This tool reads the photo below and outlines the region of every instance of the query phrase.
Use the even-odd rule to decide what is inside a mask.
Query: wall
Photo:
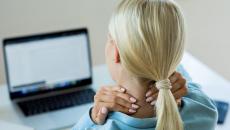
[[[93,61],[93,65],[104,63],[104,46],[106,41],[107,27],[111,13],[117,0],[43,0],[0,0],[0,38],[36,33],[81,27],[85,26],[89,28],[91,41]],[[230,12],[230,7],[229,9],[230,1],[228,0],[177,0],[184,10],[187,22],[187,47],[190,52],[212,68],[230,80],[230,69],[228,69],[230,62],[228,56],[230,56],[229,32],[230,28],[230,16],[228,12]],[[4,82],[3,72],[2,53],[0,48],[0,83]]]
[[[33,33],[48,32],[58,30],[62,30],[75,28],[82,27],[88,27],[90,33],[93,64],[100,64],[104,63],[104,46],[106,41],[107,33],[108,29],[107,28],[110,16],[112,12],[116,0],[0,0],[0,38],[2,38],[21,35],[25,35]],[[0,47],[0,83],[4,83],[3,71],[2,50]]]
[[[230,57],[229,59],[230,53],[230,39],[229,41],[230,35],[230,1],[228,0],[177,0],[183,9],[186,18],[187,26],[187,47],[189,51],[196,57],[216,71],[222,75],[230,81]]]

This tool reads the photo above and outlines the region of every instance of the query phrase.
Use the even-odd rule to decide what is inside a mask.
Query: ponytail
[[[156,109],[157,121],[156,130],[183,130],[183,123],[181,119],[175,99],[170,90],[171,88],[171,84],[169,79],[164,79],[166,80],[161,80],[156,82],[156,87],[159,91],[158,97],[156,103]]]
[[[184,51],[185,32],[184,25],[184,19],[180,9],[174,0],[122,0],[115,11],[111,19],[109,26],[109,32],[112,38],[116,43],[117,45],[122,66],[128,70],[135,77],[152,81],[157,81],[155,86],[159,89],[159,93],[156,104],[157,123],[156,130],[183,130],[183,123],[179,114],[176,102],[170,90],[171,86],[168,77],[173,73],[180,62]]]

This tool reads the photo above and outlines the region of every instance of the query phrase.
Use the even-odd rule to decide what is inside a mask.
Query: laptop
[[[90,51],[89,38],[88,32],[86,28],[69,30],[57,32],[47,33],[21,37],[7,38],[3,40],[3,48],[7,83],[9,94],[9,96],[13,103],[14,109],[22,123],[26,125],[34,128],[37,130],[48,130],[69,127],[75,124],[81,116],[92,104],[95,93],[91,88],[92,80],[92,71]]]

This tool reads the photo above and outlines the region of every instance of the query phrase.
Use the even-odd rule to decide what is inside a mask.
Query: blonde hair
[[[174,1],[170,0],[122,0],[115,11],[111,19],[109,27],[109,31],[112,38],[117,44],[120,56],[121,64],[133,75],[141,79],[146,79],[150,81],[156,81],[156,86],[159,90],[159,92],[156,104],[156,111],[157,121],[156,130],[183,130],[183,123],[178,110],[176,102],[170,90],[171,86],[170,82],[168,78],[176,69],[181,60],[184,50],[184,39],[185,35],[184,28],[184,20],[180,9]]]

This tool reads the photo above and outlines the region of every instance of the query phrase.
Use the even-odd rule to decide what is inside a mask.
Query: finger
[[[137,101],[136,98],[133,97],[126,93],[122,93],[113,91],[114,92],[106,91],[105,94],[111,96],[119,97],[124,100],[131,103],[135,103]]]
[[[103,102],[112,103],[117,104],[130,109],[138,109],[139,107],[139,106],[133,103],[132,103],[129,101],[123,100],[125,99],[119,96],[123,94],[121,93],[116,94],[118,95],[101,95],[99,99],[96,101]]]
[[[146,97],[148,97],[152,95],[153,93],[151,89],[149,89],[146,94]]]
[[[114,102],[115,102],[120,105],[124,107],[138,109],[139,107],[139,106],[135,104],[133,104],[125,100],[117,95],[118,96],[112,99],[113,101]]]
[[[156,100],[158,96],[158,92],[156,93],[155,93],[150,96],[146,99],[147,104],[148,103],[152,102]]]
[[[135,103],[137,100],[133,97],[126,93],[123,93],[127,90],[126,89],[120,86],[116,86],[112,87],[109,87],[103,88],[107,90],[103,91],[104,94],[109,95],[115,95],[120,97],[129,102]]]
[[[169,78],[169,79],[172,84],[176,82],[177,81],[179,76],[180,76],[180,73],[176,72],[174,72]]]
[[[173,85],[172,83],[172,87],[171,92],[173,93],[180,89],[186,85],[186,80],[184,79],[178,79]]]
[[[124,87],[120,86],[116,86],[112,87],[112,90],[115,91],[125,93],[126,89]]]
[[[136,102],[136,99],[130,96],[129,94],[117,92],[116,91],[112,91],[112,89],[111,88],[106,90],[102,93],[104,94],[97,93],[95,96],[95,97],[94,101],[97,102],[102,102],[113,103],[118,104],[124,107],[126,107],[130,109],[137,109],[140,107],[137,105],[133,103]]]
[[[174,93],[173,94],[174,98],[177,99],[181,98],[182,97],[187,95],[188,91],[187,92],[187,87],[183,87]]]
[[[99,91],[104,91],[102,92],[107,91],[113,91],[114,88],[115,90],[121,88],[119,86],[105,85],[101,87],[100,87]]]
[[[112,103],[110,103],[100,102],[100,105],[103,106],[107,107],[109,111],[117,111],[128,114],[132,114],[136,113],[136,110],[125,107],[118,104]]]
[[[108,93],[112,90],[107,88],[110,88],[108,87],[104,87],[102,86],[99,90],[99,92],[98,90],[94,96],[94,101],[96,102],[97,101],[101,101],[101,97],[103,97],[103,96],[107,94],[105,93]]]
[[[133,109],[138,109],[139,107],[139,106],[135,104],[136,100],[135,98],[129,96],[129,95],[123,93],[119,93],[116,95],[120,98],[117,99],[117,103],[121,105],[121,106],[125,106]],[[131,107],[130,105],[131,103]]]
[[[98,92],[95,94],[101,95],[111,93],[115,91],[116,92],[125,93],[126,89],[122,87],[118,86],[114,86],[114,87],[107,85],[107,87],[104,86],[100,88]]]
[[[117,85],[110,87],[106,87],[104,88],[108,91],[113,91],[120,92],[124,93],[126,90],[124,87]]]
[[[171,92],[173,93],[180,89],[182,86],[179,82],[181,81],[178,81],[173,84],[172,85]]]
[[[98,113],[96,118],[96,122],[100,125],[104,124],[106,118],[108,113],[108,109],[106,107],[102,107]]]
[[[152,86],[148,91],[147,90],[146,97],[149,97],[155,93],[158,92],[158,91],[155,86],[156,85]]]
[[[99,94],[101,95],[98,94],[94,96],[95,102],[108,102],[108,103],[112,102],[112,100],[111,96],[104,94]]]
[[[136,98],[133,97],[128,94],[124,93],[116,93],[116,95],[122,99],[123,99],[128,102],[135,103],[137,101]],[[114,94],[114,93],[113,92],[113,94]]]
[[[151,102],[150,105],[155,106],[156,104],[156,100],[155,100]]]

